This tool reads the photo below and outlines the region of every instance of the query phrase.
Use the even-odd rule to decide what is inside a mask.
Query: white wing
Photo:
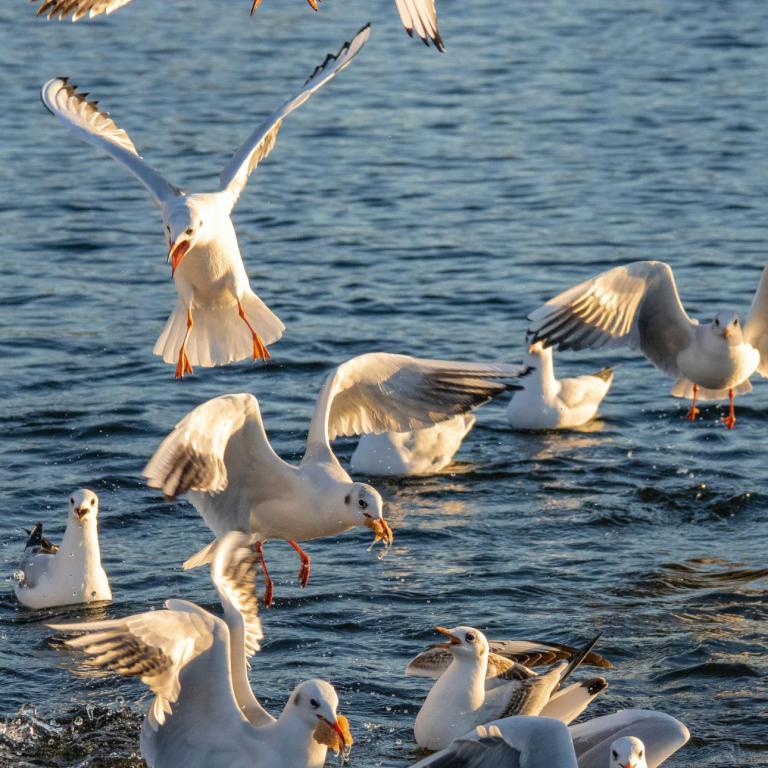
[[[411,768],[577,768],[576,757],[568,729],[562,722],[545,717],[530,717],[518,716],[498,720],[479,727],[452,743],[449,747],[426,758]]]
[[[422,359],[387,353],[369,353],[351,359],[336,368],[327,378],[320,392],[309,431],[307,457],[316,452],[328,453],[330,441],[337,437],[391,431],[402,432],[428,427],[483,404],[496,395],[511,387],[502,381],[516,378],[528,371],[524,366],[455,362]]]
[[[261,160],[268,155],[274,146],[284,117],[307,101],[312,94],[328,82],[347,66],[370,37],[370,24],[362,28],[351,41],[344,44],[337,54],[328,54],[323,62],[314,71],[297,94],[269,116],[241,146],[220,174],[220,191],[229,193],[231,197],[231,205],[235,204],[246,184],[249,176]]]
[[[415,33],[427,46],[430,40],[440,52],[444,51],[445,49],[438,27],[437,15],[434,0],[395,0],[401,20],[410,37]]]
[[[540,341],[562,349],[613,348],[624,346],[639,350],[656,366],[672,376],[681,377],[676,360],[679,352],[692,342],[694,325],[681,304],[671,268],[663,262],[641,261],[612,269],[563,292],[529,315],[532,342]]]
[[[685,725],[670,715],[652,710],[629,709],[574,725],[569,728],[578,760],[578,768],[604,768],[609,764],[611,743],[622,736],[635,736],[644,742],[648,768],[657,768],[670,756],[684,745],[691,737]]]
[[[216,549],[211,569],[211,577],[223,603],[225,614],[233,609],[242,617],[245,633],[245,651],[247,656],[251,656],[260,650],[260,642],[264,637],[258,610],[258,600],[256,596],[256,585],[258,573],[260,569],[258,555],[249,535],[239,532],[229,532],[219,543]]]
[[[180,194],[180,190],[170,184],[140,156],[127,133],[118,127],[109,114],[98,109],[98,102],[86,100],[87,94],[78,93],[75,86],[69,84],[67,78],[55,78],[46,82],[41,91],[41,98],[46,108],[66,126],[75,136],[107,153],[126,170],[140,181],[149,192],[157,206],[161,207],[164,202]]]
[[[49,20],[57,17],[62,20],[70,16],[73,22],[78,20],[87,14],[91,18],[104,13],[109,14],[127,4],[132,0],[33,0],[41,3],[35,15],[46,15]]]
[[[68,632],[85,632],[80,636],[66,641],[67,645],[86,653],[90,665],[102,669],[108,669],[121,675],[139,677],[156,695],[148,716],[154,728],[161,726],[180,692],[179,675],[183,668],[201,654],[210,648],[214,641],[213,634],[214,622],[221,621],[192,603],[170,599],[166,604],[168,610],[153,611],[112,620],[50,626],[54,630]]]
[[[596,677],[579,683],[575,683],[554,693],[547,704],[541,710],[541,716],[551,717],[559,720],[568,725],[574,720],[587,708],[597,695],[606,690],[608,684],[604,677]]]
[[[744,324],[743,333],[744,339],[760,352],[760,363],[757,371],[764,377],[768,377],[768,267],[764,267],[763,272],[748,315]]]
[[[270,446],[263,424],[257,399],[249,394],[232,394],[218,397],[203,403],[188,414],[163,441],[143,471],[150,487],[161,489],[169,500],[190,491],[191,501],[218,538],[231,530],[250,531],[250,511],[253,506],[280,493],[293,482],[295,469],[281,460]]]

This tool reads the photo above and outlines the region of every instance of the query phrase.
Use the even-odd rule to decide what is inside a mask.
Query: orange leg
[[[308,4],[316,11],[318,10],[318,4],[317,0],[307,0]]]
[[[693,394],[692,403],[687,415],[687,419],[693,422],[698,415],[700,411],[696,406],[696,401],[698,394],[699,389],[698,385],[694,384],[693,390]]]
[[[180,349],[175,374],[176,379],[183,379],[184,374],[194,372],[186,352],[186,344],[193,326],[193,322],[191,308],[189,308],[187,318],[187,329]]]
[[[730,408],[728,416],[723,418],[722,420],[726,425],[728,429],[733,429],[735,425],[736,421],[734,405],[734,392],[732,388],[728,390],[730,404]]]
[[[273,583],[268,571],[263,554],[263,542],[257,542],[256,549],[264,577],[265,583],[265,592],[263,600],[265,607],[270,607],[273,602]]]
[[[266,360],[270,359],[270,355],[266,347],[249,322],[245,313],[239,300],[238,301],[238,312],[240,317],[245,323],[248,328],[251,332],[253,340],[253,359],[261,359]]]
[[[252,16],[261,3],[261,0],[253,0],[252,7],[250,13]]]
[[[288,542],[300,556],[302,564],[298,576],[299,582],[302,588],[307,585],[310,575],[310,558],[295,541],[289,540]]]

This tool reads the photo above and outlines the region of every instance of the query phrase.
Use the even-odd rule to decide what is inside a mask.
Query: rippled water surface
[[[141,482],[140,471],[163,435],[193,406],[218,393],[251,391],[260,399],[269,436],[283,457],[299,457],[318,386],[332,365],[372,348],[462,359],[516,361],[523,353],[524,316],[555,291],[624,260],[659,258],[672,263],[689,310],[707,319],[721,305],[746,311],[765,259],[768,176],[768,5],[760,0],[595,2],[584,0],[439,2],[447,55],[440,56],[403,35],[391,1],[330,0],[314,15],[301,0],[267,0],[252,20],[246,2],[138,0],[108,19],[75,25],[43,23],[24,0],[5,1],[0,9],[0,227],[2,396],[2,560],[5,574],[13,571],[30,524],[42,519],[55,539],[63,533],[68,492],[85,485],[100,493],[102,553],[116,599],[109,607],[32,612],[17,607],[8,581],[0,599],[0,764],[11,766],[139,766],[137,732],[149,698],[139,682],[72,673],[73,661],[57,648],[45,622],[128,615],[180,596],[216,609],[215,594],[205,571],[183,572],[179,564],[210,537],[190,504],[167,504]],[[629,706],[663,708],[689,725],[693,740],[669,766],[760,766],[768,764],[766,663],[766,384],[738,401],[738,426],[730,434],[720,425],[721,405],[706,407],[695,426],[681,420],[686,406],[667,395],[671,382],[635,355],[560,357],[560,371],[591,371],[611,360],[621,363],[600,422],[582,432],[528,436],[506,429],[503,401],[485,407],[451,470],[431,479],[379,482],[396,534],[395,547],[382,561],[366,551],[368,530],[312,543],[313,578],[304,592],[295,583],[297,558],[280,542],[269,545],[278,599],[264,617],[267,643],[250,672],[256,693],[276,712],[297,681],[316,674],[334,681],[357,738],[354,766],[406,766],[416,759],[411,727],[428,681],[403,677],[404,663],[433,638],[434,624],[474,624],[491,636],[576,640],[602,630],[602,651],[616,663],[594,715]],[[177,184],[206,191],[236,146],[322,59],[370,17],[374,36],[351,68],[285,122],[276,150],[252,178],[234,216],[253,286],[288,326],[268,366],[245,363],[198,373],[180,384],[150,350],[176,297],[168,275],[160,219],[142,189],[111,162],[68,136],[39,103],[38,87],[51,76],[68,75],[115,115],[146,157]],[[338,451],[347,460],[354,445],[342,441]]]

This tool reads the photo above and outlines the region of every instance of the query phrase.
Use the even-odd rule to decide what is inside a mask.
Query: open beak
[[[393,542],[393,534],[391,529],[387,522],[382,518],[374,518],[366,513],[364,522],[366,526],[370,528],[374,533],[375,537],[369,548],[370,551],[378,541],[383,541],[383,548],[382,557],[389,549]]]
[[[172,278],[174,275],[176,270],[190,247],[190,243],[186,239],[174,244],[171,244],[168,257],[170,263],[172,268]]]
[[[435,648],[450,649],[454,645],[459,645],[461,642],[459,638],[452,634],[450,630],[440,626],[436,626],[435,630],[449,638],[449,642],[437,643],[430,645],[430,648]]]
[[[76,508],[74,510],[79,522],[82,521],[88,512],[87,508],[81,506]]]

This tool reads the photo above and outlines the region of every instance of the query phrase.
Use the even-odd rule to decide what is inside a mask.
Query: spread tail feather
[[[183,563],[183,569],[188,570],[196,568],[208,563],[212,563],[214,558],[217,544],[217,540],[214,540],[189,558]]]
[[[239,315],[236,302],[226,306],[192,306],[193,325],[186,346],[187,355],[192,366],[212,367],[253,357],[253,339],[250,331]],[[284,329],[283,323],[253,292],[249,292],[241,300],[248,321],[259,336],[264,345],[268,345],[280,338]],[[179,301],[154,347],[154,353],[162,357],[166,363],[176,364],[187,329],[187,305]]]
[[[672,396],[680,398],[692,399],[694,383],[687,379],[682,378],[678,379],[671,391]],[[715,390],[709,389],[699,386],[697,397],[697,401],[728,400],[728,390]],[[752,385],[748,379],[733,388],[735,395],[741,395],[752,391]]]

